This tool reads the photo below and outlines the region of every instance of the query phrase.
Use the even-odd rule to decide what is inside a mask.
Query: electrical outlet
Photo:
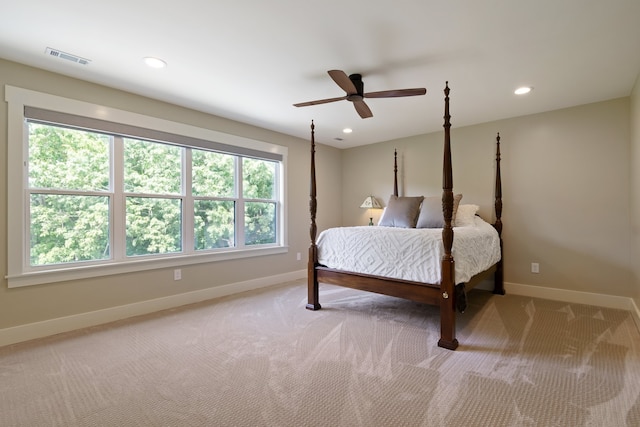
[[[302,253],[298,252],[296,257],[297,261],[300,261],[301,259],[301,254]]]
[[[539,273],[539,263],[531,263],[531,272],[534,273]]]
[[[174,281],[181,280],[181,269],[175,269],[174,272]]]

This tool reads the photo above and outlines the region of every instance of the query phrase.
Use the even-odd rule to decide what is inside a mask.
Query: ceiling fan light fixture
[[[146,65],[152,68],[159,69],[166,68],[167,64],[164,60],[154,57],[144,57],[143,59]]]
[[[521,95],[528,94],[533,88],[529,86],[523,86],[518,88],[513,92],[517,95]]]

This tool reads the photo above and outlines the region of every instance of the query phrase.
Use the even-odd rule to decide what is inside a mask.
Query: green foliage
[[[106,135],[78,130],[61,128],[33,123],[29,123],[29,188],[105,191],[109,189],[109,161],[110,137]]]
[[[223,197],[231,198],[235,196],[235,179],[234,175],[235,171],[235,157],[227,154],[194,149],[192,152],[192,191],[194,196],[200,196]]]
[[[29,123],[29,185],[32,190],[30,202],[30,263],[35,266],[62,263],[107,259],[111,258],[110,233],[118,231],[111,229],[110,216],[119,214],[110,212],[112,136],[61,127]],[[276,207],[275,200],[277,162],[242,157],[242,163],[238,165],[237,156],[191,148],[192,191],[194,207],[194,250],[205,250],[236,246],[236,167],[242,165],[245,245],[276,243]],[[183,192],[183,163],[187,149],[167,144],[124,138],[123,181],[125,208],[125,229],[126,256],[134,256],[182,252]]]
[[[105,259],[109,259],[109,203],[107,197],[58,195],[31,194],[31,265],[39,265]]]
[[[276,243],[275,203],[247,202],[245,205],[245,245],[252,245],[272,243]]]
[[[135,193],[158,194],[172,194],[176,195],[181,193],[182,154],[184,149],[179,147],[163,144],[130,139],[124,139],[124,188],[126,192]]]
[[[276,203],[266,202],[247,201],[245,204],[245,244],[248,245],[275,243],[277,238],[276,233]],[[243,194],[246,199],[274,199],[276,186],[276,163],[263,160],[248,158],[243,158]]]
[[[235,246],[235,237],[234,233],[235,225],[235,203],[230,201],[194,200],[195,222],[194,226],[195,234],[194,250],[202,250]]]
[[[271,199],[275,198],[275,188],[276,182],[275,178],[276,172],[276,163],[263,160],[248,158],[243,158],[243,197],[250,199]]]
[[[103,259],[108,259],[110,255],[109,240],[109,199],[105,196],[42,194],[32,193],[30,200],[30,259],[32,265],[41,265]],[[109,163],[110,139],[107,135],[30,123],[29,128],[29,188],[77,190],[82,191],[105,191],[109,189]]]
[[[126,197],[126,256],[132,256],[178,252],[182,251],[181,222],[181,204],[179,199],[170,199],[135,197]]]

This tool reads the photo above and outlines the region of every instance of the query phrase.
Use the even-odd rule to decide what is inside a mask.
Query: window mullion
[[[281,164],[279,164],[275,171],[275,193],[271,196],[275,198],[274,203],[275,201],[276,206],[276,235],[277,243],[281,244],[281,243],[286,241],[286,237],[284,233],[285,229],[282,225],[285,218],[284,211],[284,206],[283,202],[284,196],[283,188],[284,188],[283,184],[281,181],[282,177]]]
[[[245,217],[244,215],[245,209],[243,193],[243,181],[242,156],[235,156],[235,186],[236,192],[235,196],[236,200],[235,207],[235,219],[236,247],[241,248],[245,248]]]
[[[182,170],[182,190],[181,194],[183,195],[182,202],[182,228],[183,252],[187,254],[195,252],[194,221],[194,204],[192,188],[192,149],[187,148],[183,151]]]
[[[23,140],[22,151],[22,161],[18,163],[9,162],[8,167],[9,183],[11,180],[12,170],[16,164],[22,165],[21,174],[21,188],[24,188],[24,197],[22,205],[9,203],[7,211],[10,220],[13,212],[12,208],[22,206],[21,225],[20,230],[22,234],[21,244],[23,250],[21,251],[23,270],[29,271],[30,267],[30,263],[31,249],[30,244],[31,232],[30,228],[31,222],[30,202],[31,196],[31,192],[29,184],[29,127],[28,123],[25,119],[22,123]],[[12,273],[11,269],[14,264],[12,258],[11,251],[9,251],[9,272]],[[17,241],[10,237],[14,229],[10,225],[9,228],[9,241]],[[13,145],[9,143],[9,152],[11,156]],[[12,189],[17,187],[8,186],[8,192],[11,193]],[[9,220],[9,224],[13,222]]]
[[[124,194],[124,145],[122,136],[113,136],[112,153],[112,177],[111,184],[112,200],[113,206],[110,213],[110,219],[112,226],[110,229],[110,237],[113,245],[112,260],[120,261],[125,259],[126,243],[126,221],[125,212],[126,200]]]

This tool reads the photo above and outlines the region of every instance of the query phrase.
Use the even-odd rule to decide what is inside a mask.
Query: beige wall
[[[461,128],[455,128],[455,103],[452,97],[452,142],[454,177],[454,191],[463,193],[462,203],[480,204],[482,216],[492,215],[496,131],[501,133],[502,169],[504,211],[505,281],[513,283],[622,296],[638,295],[632,280],[630,224],[630,169],[629,165],[630,131],[629,98],[625,98],[544,113]],[[371,192],[385,203],[392,190],[392,161],[394,148],[398,149],[401,174],[400,193],[406,195],[440,195],[441,191],[443,132],[345,150],[343,157],[343,215],[346,225],[366,224],[366,214],[358,207],[364,197]],[[532,274],[529,269],[532,262],[540,263],[540,274]]]
[[[309,244],[309,141],[299,139],[153,100],[6,61],[0,59],[0,87],[3,93],[0,108],[0,243],[0,329],[134,303],[194,291],[302,270],[306,269],[306,256]],[[11,242],[7,242],[7,128],[7,105],[4,101],[4,88],[5,84],[90,102],[263,141],[288,147],[288,194],[289,250],[287,254],[186,266],[182,267],[182,281],[173,282],[172,269],[156,270],[91,279],[9,289],[5,277],[7,273],[7,251],[11,249]],[[329,226],[338,225],[341,220],[340,196],[338,191],[341,173],[339,149],[319,145],[318,167],[325,173],[319,175],[318,194],[323,204],[337,207],[336,211],[319,212],[318,219]],[[297,252],[302,253],[302,261],[295,260]],[[300,126],[310,126],[304,122]]]
[[[632,229],[631,235],[632,241],[632,264],[634,267],[634,282],[635,288],[634,297],[636,306],[640,308],[640,74],[636,81],[631,97],[631,106],[630,110],[631,120],[631,153],[630,158],[631,180],[631,189],[630,193],[631,207]]]

